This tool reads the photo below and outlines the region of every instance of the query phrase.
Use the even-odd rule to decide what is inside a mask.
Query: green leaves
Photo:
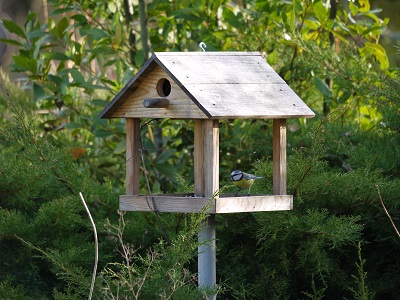
[[[381,275],[374,270],[393,264],[398,245],[393,241],[391,229],[375,204],[374,183],[381,182],[390,209],[396,214],[400,186],[397,179],[399,171],[398,122],[398,88],[395,84],[388,93],[388,83],[395,80],[393,75],[377,70],[374,61],[385,71],[389,65],[384,50],[377,42],[388,23],[371,10],[368,1],[338,2],[337,15],[330,20],[331,8],[325,6],[326,0],[286,1],[259,0],[233,3],[227,1],[160,1],[148,2],[150,43],[153,51],[197,51],[200,40],[207,43],[207,51],[259,51],[305,102],[322,118],[326,104],[329,117],[318,123],[313,120],[288,121],[288,191],[295,195],[295,210],[288,212],[224,215],[219,221],[219,277],[227,284],[226,297],[239,299],[250,298],[301,299],[325,293],[331,298],[351,297],[347,293],[356,255],[353,244],[362,239],[367,240],[366,249],[374,288],[379,288]],[[55,7],[47,23],[42,22],[31,12],[21,28],[10,22],[5,26],[17,39],[4,41],[19,48],[13,62],[14,71],[22,72],[27,83],[23,87],[33,104],[32,114],[22,118],[39,125],[24,135],[14,129],[1,131],[16,135],[11,142],[1,134],[0,169],[3,203],[11,208],[0,209],[0,214],[5,218],[0,233],[20,233],[54,250],[51,258],[78,265],[71,274],[91,269],[91,265],[82,254],[91,252],[90,235],[71,190],[86,190],[91,208],[101,224],[106,218],[113,218],[124,183],[125,122],[118,120],[100,120],[97,116],[99,112],[133,75],[145,60],[137,23],[139,18],[136,4],[126,11],[122,1],[64,0],[47,0]],[[118,279],[143,279],[149,264],[154,263],[143,296],[150,299],[179,282],[179,293],[172,296],[192,299],[191,259],[197,253],[193,237],[180,232],[185,216],[170,214],[161,216],[163,224],[176,238],[171,248],[160,243],[155,257],[144,251],[159,237],[152,214],[129,213],[126,220],[129,243],[143,245],[131,270],[122,264],[110,265],[108,281],[115,294],[126,288],[126,293],[132,292]],[[164,120],[141,129],[146,167],[153,192],[175,191],[177,173],[185,179],[186,191],[193,191],[193,124],[189,121]],[[236,120],[220,125],[221,183],[229,182],[225,175],[237,165],[262,172],[265,180],[256,186],[254,192],[270,193],[272,189],[272,165],[268,160],[272,152],[271,122],[267,120]],[[51,291],[58,290],[54,298],[75,298],[74,288],[55,276],[59,268],[48,268],[42,259],[39,263],[13,240],[5,245],[7,259],[16,263],[17,277],[33,279],[37,290],[48,290],[50,294],[33,298],[52,298]],[[118,233],[105,230],[102,238],[103,263],[120,260],[113,251]],[[388,293],[390,284],[398,282],[398,269],[395,264],[382,293]],[[53,147],[34,148],[48,141]],[[55,282],[56,288],[46,286],[42,283]],[[2,126],[12,113],[6,111]],[[382,168],[383,173],[368,171]],[[5,152],[13,154],[13,158],[4,156]],[[0,264],[2,268],[8,266],[8,261]],[[195,233],[198,227],[187,228]],[[62,295],[67,288],[71,295]]]
[[[14,22],[10,20],[4,19],[3,18],[2,22],[4,26],[10,33],[14,33],[15,34],[19,37],[22,38],[26,38],[26,36],[24,30],[20,27]]]
[[[84,86],[86,83],[85,79],[79,70],[75,68],[73,68],[69,70],[71,75],[73,79],[73,81],[72,83],[79,86]]]
[[[233,11],[228,7],[224,7],[223,10],[222,16],[225,22],[226,22],[234,28],[239,28],[241,24],[240,19],[240,15],[235,15]]]
[[[314,76],[313,79],[314,84],[315,86],[318,90],[320,92],[325,96],[329,98],[332,98],[332,93],[330,90],[330,89],[326,83],[327,82],[325,82],[319,78]]]
[[[315,1],[314,5],[313,6],[314,12],[317,18],[321,23],[325,22],[328,16],[328,10],[322,2],[322,1],[318,0],[320,1]]]
[[[33,92],[35,101],[42,101],[48,98],[50,96],[46,94],[43,88],[35,83],[34,85],[33,83]]]
[[[59,22],[58,22],[56,27],[55,27],[57,31],[56,32],[58,38],[62,39],[64,37],[69,25],[69,21],[66,17],[62,17],[64,18],[61,18]]]
[[[98,28],[89,28],[83,27],[80,31],[81,34],[83,35],[87,35],[91,38],[92,38],[96,41],[98,41],[108,36],[108,35],[105,31]]]
[[[389,60],[386,53],[385,49],[380,45],[367,42],[363,48],[360,48],[360,52],[363,57],[367,58],[373,56],[379,63],[381,69],[386,70],[389,68]]]

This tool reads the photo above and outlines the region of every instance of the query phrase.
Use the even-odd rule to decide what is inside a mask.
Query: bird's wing
[[[243,173],[244,174],[244,178],[247,180],[256,179],[257,177],[256,176],[251,174]]]

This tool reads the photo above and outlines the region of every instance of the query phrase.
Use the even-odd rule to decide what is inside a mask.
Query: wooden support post
[[[274,119],[273,122],[273,195],[286,195],[287,191],[286,190],[286,119]]]
[[[140,180],[139,182],[140,174],[140,150],[139,152],[140,144],[140,118],[127,118],[126,121],[126,195],[138,195],[140,188]]]
[[[196,119],[194,122],[194,191],[197,196],[202,197],[204,196],[204,180],[205,182],[204,173],[204,127],[203,125],[204,121],[200,119]]]
[[[195,140],[194,144],[195,148],[194,160],[195,190],[195,194],[210,199],[215,196],[219,188],[219,125],[218,120],[195,120]],[[199,241],[202,245],[198,247],[198,272],[199,276],[198,283],[199,287],[214,288],[216,283],[216,257],[215,234],[215,214],[210,214],[203,224],[203,228],[199,233],[198,237]],[[208,299],[215,299],[215,295],[211,295]]]

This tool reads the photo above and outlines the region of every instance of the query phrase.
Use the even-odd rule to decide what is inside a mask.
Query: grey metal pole
[[[210,214],[204,222],[205,222],[203,229],[199,232],[198,236],[199,242],[203,244],[198,248],[198,284],[200,288],[214,288],[216,283],[216,251],[215,236],[216,238],[215,229],[215,214]],[[216,295],[211,295],[206,299],[211,300],[216,299]]]

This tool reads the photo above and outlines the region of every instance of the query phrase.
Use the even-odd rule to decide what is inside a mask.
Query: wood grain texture
[[[293,210],[293,195],[263,195],[259,196],[255,196],[227,197],[220,197],[216,203],[216,213],[230,213],[251,212],[272,211]]]
[[[146,61],[142,67],[123,88],[119,92],[107,106],[100,112],[99,117],[102,118],[113,118],[113,114],[126,99],[139,87],[142,82],[153,70],[157,65],[154,61],[156,56],[153,54],[150,59]]]
[[[196,196],[202,196],[211,199],[217,192],[219,188],[219,124],[218,120],[195,120],[194,137],[194,187]]]
[[[193,213],[197,213],[201,211],[210,201],[209,199],[202,197],[168,196],[170,195],[154,195],[153,197],[155,205],[159,212],[170,212]],[[138,195],[121,195],[119,199],[120,201],[120,210],[125,211],[143,211],[145,212],[154,211],[153,203],[150,196]],[[216,206],[212,205],[209,212],[214,212],[214,207]]]
[[[204,120],[198,119],[194,121],[194,191],[197,196],[205,197],[205,181],[204,160],[204,128],[203,123],[204,125]]]
[[[276,195],[286,195],[286,119],[274,119],[273,122],[273,193]]]
[[[154,202],[159,212],[199,213],[205,208],[207,208],[206,212],[213,214],[228,213],[256,212],[267,211],[280,211],[293,209],[293,195],[264,195],[244,196],[236,197],[223,195],[214,201],[204,197],[193,197],[182,195],[153,195]],[[120,203],[120,210],[125,211],[141,211],[148,212],[153,211],[153,205],[150,196],[138,195],[121,195],[119,199]]]
[[[211,83],[208,84],[184,85],[188,92],[193,97],[200,103],[202,107],[212,118],[221,119],[235,119],[244,118],[248,119],[263,118],[309,118],[315,115],[293,91],[285,84],[280,83],[262,84],[247,83],[237,84],[233,83],[227,84],[215,84]]]
[[[138,194],[140,189],[139,178],[140,180],[140,151],[139,153],[140,144],[139,140],[140,136],[140,119],[127,118],[126,121],[126,194],[131,195]]]
[[[126,97],[125,101],[114,111],[112,117],[116,117],[125,118],[129,117],[142,118],[166,118],[189,119],[198,119],[207,118],[206,116],[198,107],[173,80],[173,79],[164,72],[159,66],[155,66],[152,72],[147,76],[130,96]],[[166,98],[169,102],[168,108],[151,109],[151,110],[143,106],[144,99],[154,98],[158,98],[160,97],[157,92],[157,82],[164,77],[169,80],[171,84],[171,93]]]
[[[182,85],[207,84],[243,84],[250,83],[254,84],[271,83],[280,83],[285,84],[284,80],[268,65],[259,53],[248,54],[242,55],[238,53],[231,55],[231,52],[217,52],[213,55],[200,53],[196,53],[181,56],[179,52],[174,55],[157,52],[156,57],[164,67],[164,69],[175,76]]]
[[[203,160],[204,168],[204,194],[206,198],[211,198],[216,195],[219,190],[219,120],[203,120],[204,132],[204,140],[203,144],[204,150],[204,156]]]
[[[156,52],[138,73],[105,109],[100,113],[100,117],[133,117],[199,119],[252,118],[310,118],[315,116],[314,112],[302,101],[284,81],[268,64],[259,52],[169,52],[162,53]],[[170,81],[173,92],[168,96],[171,105],[166,109],[161,108],[153,111],[144,110],[142,104],[143,98],[154,98],[159,96],[156,89],[157,83],[160,78],[166,78]]]

